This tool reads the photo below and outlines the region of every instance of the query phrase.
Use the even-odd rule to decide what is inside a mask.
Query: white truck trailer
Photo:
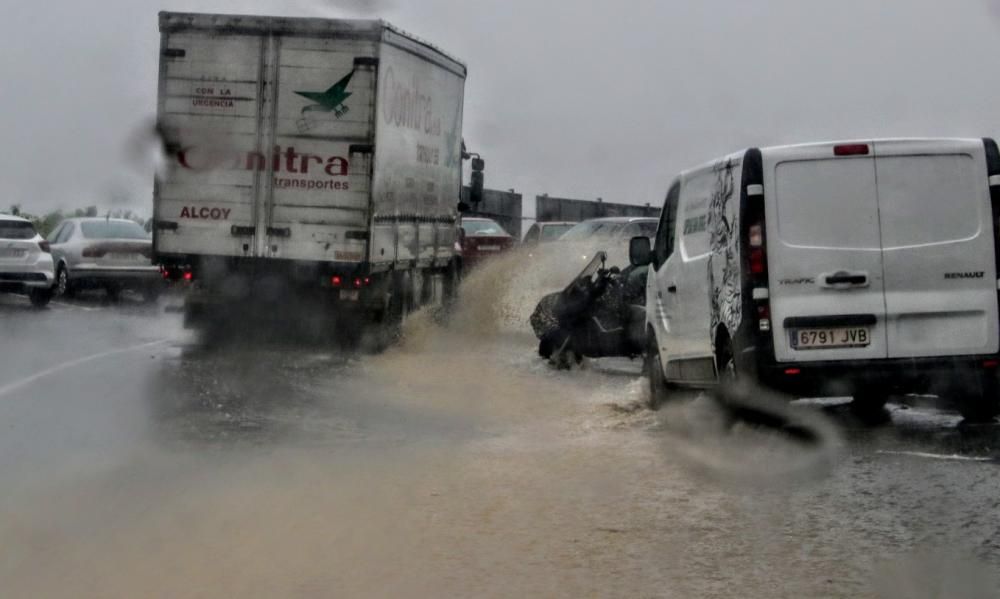
[[[463,155],[462,128],[466,66],[436,48],[381,21],[164,13],[159,14],[161,37],[157,126],[165,144],[168,166],[156,182],[154,194],[154,254],[168,278],[186,281],[192,286],[185,311],[189,325],[230,314],[233,308],[251,299],[277,303],[309,297],[348,322],[397,321],[408,308],[453,294],[461,264],[457,242]]]

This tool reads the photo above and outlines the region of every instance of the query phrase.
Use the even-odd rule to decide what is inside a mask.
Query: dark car
[[[514,239],[502,226],[492,219],[480,217],[462,218],[462,255],[464,268],[472,268],[486,260],[512,248],[515,244]]]

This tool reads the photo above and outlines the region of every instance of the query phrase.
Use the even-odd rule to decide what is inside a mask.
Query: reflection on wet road
[[[706,399],[694,399],[653,414],[640,406],[644,390],[636,362],[601,360],[581,371],[553,372],[534,357],[532,337],[501,325],[511,314],[479,304],[445,331],[419,316],[410,323],[404,344],[381,355],[351,356],[325,346],[305,346],[292,340],[204,345],[161,307],[63,304],[38,312],[17,298],[0,298],[0,594],[4,597],[344,597],[348,596],[909,597],[995,596],[1000,558],[1000,433],[995,426],[963,427],[952,413],[932,406],[892,404],[890,424],[872,427],[852,421],[846,409],[824,407],[842,438],[827,467],[809,477],[766,477],[802,451],[772,436],[738,426],[724,435],[695,426]]]

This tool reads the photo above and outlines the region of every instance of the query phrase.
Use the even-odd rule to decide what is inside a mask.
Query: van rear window
[[[81,228],[84,237],[88,239],[147,239],[149,236],[141,226],[133,222],[109,221],[82,221]]]
[[[775,169],[779,237],[787,244],[800,247],[850,249],[876,249],[880,247],[875,171],[873,159],[839,159],[793,161],[780,163]]]
[[[30,222],[18,221],[0,221],[0,239],[15,240],[19,240],[32,239],[36,233],[34,227]]]
[[[877,158],[879,197],[882,225],[883,247],[889,249],[948,242],[972,238],[980,231],[982,220],[982,213],[987,205],[987,187],[984,175],[978,177],[975,163],[969,155],[925,155],[921,156],[890,156]]]

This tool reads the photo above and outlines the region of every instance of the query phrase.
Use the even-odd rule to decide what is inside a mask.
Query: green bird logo
[[[339,119],[350,110],[344,103],[353,93],[346,90],[354,74],[353,70],[325,92],[317,92],[295,91],[294,93],[315,103],[305,106],[302,110],[302,114],[313,111],[332,113]]]

